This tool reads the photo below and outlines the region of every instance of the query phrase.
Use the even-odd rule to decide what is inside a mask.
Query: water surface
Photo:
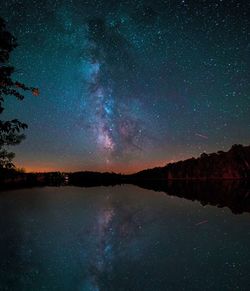
[[[212,206],[203,206],[199,203],[130,185],[123,186],[83,188],[77,187],[48,187],[8,191],[0,193],[0,290],[38,290],[87,290],[113,290],[118,291],[143,290],[249,290],[250,280],[250,213],[235,215],[227,208],[219,208]]]

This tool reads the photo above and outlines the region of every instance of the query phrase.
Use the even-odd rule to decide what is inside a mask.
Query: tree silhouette
[[[39,95],[39,92],[37,88],[29,87],[19,82],[12,79],[12,75],[16,69],[9,64],[10,53],[17,47],[17,42],[15,37],[11,33],[6,30],[6,25],[4,20],[0,16],[0,114],[2,114],[4,110],[4,103],[5,99],[9,96],[15,96],[19,100],[23,100],[24,98],[22,91],[31,91],[35,96]],[[6,147],[16,145],[20,143],[25,137],[22,131],[27,128],[27,125],[17,119],[13,119],[6,121],[0,120],[0,168],[13,168],[14,166],[11,160],[15,157],[14,153],[7,151]]]

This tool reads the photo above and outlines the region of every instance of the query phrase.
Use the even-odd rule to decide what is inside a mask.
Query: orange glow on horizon
[[[123,164],[106,166],[98,166],[77,168],[72,166],[73,167],[58,167],[50,165],[49,166],[25,165],[17,165],[17,168],[24,168],[26,173],[34,173],[55,172],[57,171],[62,172],[72,172],[83,171],[104,172],[112,172],[126,174],[131,174],[143,170],[156,167],[161,167],[171,162],[173,162],[173,160],[169,161],[160,161],[152,163],[152,162],[136,164],[137,165],[127,165]]]

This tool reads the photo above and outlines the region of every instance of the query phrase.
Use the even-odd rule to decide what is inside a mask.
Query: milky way
[[[122,55],[126,50],[124,43],[126,43],[120,36],[113,23],[111,27],[106,27],[105,22],[99,19],[95,19],[88,23],[89,47],[85,49],[88,53],[88,61],[85,65],[87,87],[89,94],[87,98],[87,105],[85,107],[91,112],[86,112],[87,119],[89,123],[90,134],[94,134],[99,149],[104,155],[106,164],[125,157],[130,159],[130,155],[134,152],[142,150],[141,146],[143,130],[139,120],[133,112],[133,106],[136,106],[135,95],[130,98],[123,98],[117,87],[116,77],[120,75],[122,70],[128,73],[129,59]],[[130,99],[130,105],[125,101]],[[132,93],[128,91],[126,97]],[[120,61],[114,62],[113,58]],[[114,46],[117,51],[113,52]]]
[[[82,1],[23,1],[3,1],[1,15],[6,19],[8,28],[16,35],[20,46],[13,54],[11,62],[17,67],[15,78],[39,89],[41,93],[37,98],[27,95],[25,101],[20,103],[13,99],[7,101],[6,117],[17,117],[29,124],[26,141],[14,149],[17,154],[16,163],[30,170],[78,170],[85,169],[96,170],[133,171],[151,166],[163,165],[170,161],[177,160],[199,155],[203,152],[226,150],[234,143],[249,144],[250,136],[249,53],[249,2],[244,0],[188,1]]]

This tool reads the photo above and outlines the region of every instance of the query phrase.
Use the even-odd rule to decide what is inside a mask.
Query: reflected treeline
[[[89,173],[81,172],[83,173],[74,174],[73,176],[69,175],[69,181],[70,185],[86,187],[99,186],[111,186],[120,184],[132,184],[145,189],[164,192],[168,195],[184,198],[194,201],[199,201],[203,205],[211,205],[219,207],[229,207],[233,213],[238,214],[245,212],[250,212],[250,180],[209,180],[205,181],[197,180],[172,180],[140,179],[136,179],[126,176],[104,173],[106,174],[96,174],[88,172]]]
[[[199,201],[203,205],[211,205],[219,207],[228,207],[233,213],[238,214],[245,212],[250,212],[250,181],[234,180],[201,181],[159,181],[153,180],[149,181],[143,180],[139,180],[132,183],[142,188],[148,189],[156,191],[160,191],[164,192],[169,195],[187,199],[194,201],[195,200]]]
[[[105,173],[91,172],[85,171],[87,172],[66,173],[54,172],[49,173],[33,174],[18,173],[9,177],[5,175],[5,182],[1,184],[1,177],[0,180],[0,189],[29,187],[46,186],[59,186],[68,185],[84,187],[111,186],[125,184],[133,184],[146,189],[165,192],[166,194],[183,198],[200,201],[204,205],[213,205],[219,207],[229,207],[233,213],[237,214],[245,212],[250,212],[250,180],[246,179],[232,180],[224,180],[220,179],[214,180],[177,180],[155,179],[140,179],[132,175],[124,175],[112,173]]]

